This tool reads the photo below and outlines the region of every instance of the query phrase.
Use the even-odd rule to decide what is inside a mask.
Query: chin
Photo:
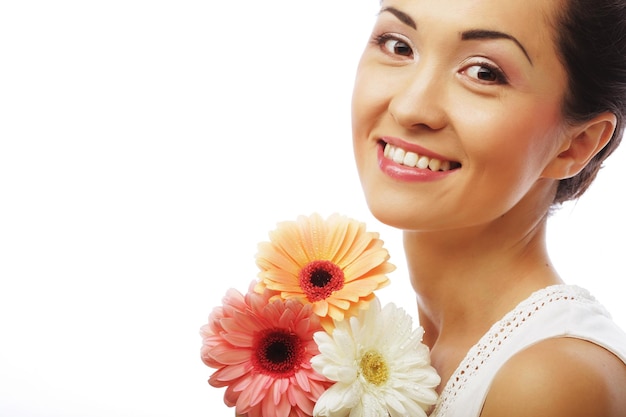
[[[381,198],[379,194],[373,198],[366,198],[368,207],[370,212],[377,220],[386,225],[401,230],[414,230],[419,227],[418,223],[421,216],[416,215],[418,212],[410,209],[391,199]]]

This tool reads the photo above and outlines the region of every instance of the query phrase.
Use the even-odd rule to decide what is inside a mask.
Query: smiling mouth
[[[454,161],[442,160],[415,153],[416,152],[407,151],[399,147],[383,142],[384,150],[383,154],[385,158],[392,160],[397,164],[412,168],[427,169],[435,172],[439,171],[443,172],[461,168],[461,163]]]

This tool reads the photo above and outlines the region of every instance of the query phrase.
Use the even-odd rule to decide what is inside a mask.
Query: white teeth
[[[394,152],[393,153],[393,158],[392,156],[393,161],[399,164],[403,163],[405,155],[405,151],[403,149],[399,148],[395,148]]]
[[[399,164],[410,167],[416,167],[422,169],[429,169],[433,171],[447,171],[451,169],[451,165],[450,161],[442,161],[438,159],[425,156],[421,156],[413,152],[407,151],[389,144],[385,144],[384,155],[386,158],[390,159]]]
[[[416,166],[421,169],[425,169],[428,168],[430,160],[429,158],[425,156],[421,156],[418,161]]]
[[[429,165],[429,169],[433,171],[437,171],[441,168],[442,162],[439,160],[434,158],[430,160]]]
[[[388,144],[386,144],[384,148],[384,157],[389,158],[390,158],[390,152],[391,154],[393,147]]]
[[[404,160],[402,164],[408,166],[416,166],[417,162],[418,162],[419,156],[415,153],[411,152],[407,152],[404,158]]]

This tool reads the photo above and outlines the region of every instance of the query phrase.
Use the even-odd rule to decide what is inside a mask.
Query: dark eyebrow
[[[533,65],[532,60],[524,47],[516,38],[511,35],[498,31],[477,29],[461,32],[461,40],[469,40],[492,39],[505,39],[513,41],[522,51],[532,66]]]
[[[381,10],[379,14],[380,14],[384,12],[388,12],[392,14],[396,17],[403,23],[409,26],[414,29],[417,29],[417,26],[414,20],[407,14],[393,7],[386,7],[382,9]]]

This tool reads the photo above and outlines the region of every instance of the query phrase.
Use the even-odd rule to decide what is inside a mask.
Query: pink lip
[[[456,172],[456,169],[445,171],[432,171],[428,169],[413,168],[398,164],[392,160],[384,157],[384,143],[379,143],[377,155],[379,167],[385,174],[394,179],[402,181],[413,182],[427,182],[442,179]],[[442,160],[447,160],[445,157],[413,144],[408,143],[398,138],[385,137],[380,139],[385,142],[409,151],[432,158],[436,158]]]

